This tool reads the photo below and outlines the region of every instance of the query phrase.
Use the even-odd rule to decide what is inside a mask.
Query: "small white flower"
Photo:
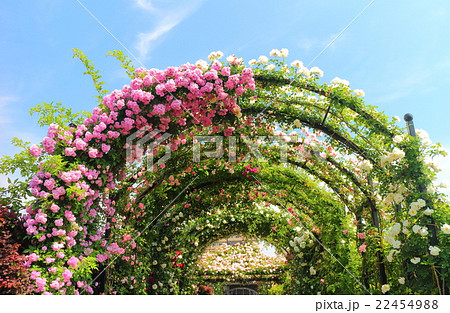
[[[418,225],[414,225],[412,228],[412,229],[414,233],[418,233],[418,232],[421,228],[422,227]]]
[[[421,259],[419,257],[415,257],[412,259],[410,259],[411,263],[416,264],[418,264],[419,263]]]
[[[422,236],[426,236],[428,235],[428,231],[426,227],[424,227],[418,230],[418,234]]]
[[[384,294],[390,290],[390,286],[387,284],[383,284],[381,289],[383,294]]]
[[[220,59],[223,55],[224,54],[220,51],[214,51],[216,52],[211,52],[209,56],[208,57],[209,60],[212,61],[218,59]]]
[[[256,65],[258,63],[256,59],[252,59],[247,63],[250,65]]]
[[[316,271],[312,265],[309,270],[311,275],[315,275],[316,273]]]
[[[285,48],[284,48],[280,50],[280,55],[278,56],[283,57],[287,57],[289,54],[289,50]]]
[[[270,53],[269,52],[270,56],[280,56],[281,53],[280,52],[278,49],[272,49]]]
[[[365,92],[363,90],[359,89],[356,89],[352,92],[354,92],[355,96],[359,97],[363,97],[365,96]]]
[[[412,208],[408,211],[408,213],[409,215],[414,216],[417,214],[417,210]]]
[[[399,283],[403,285],[404,283],[405,285],[405,278],[403,277],[399,277],[398,280]]]
[[[401,135],[397,135],[393,137],[393,142],[397,144],[403,141],[404,139],[405,138]]]
[[[276,66],[273,64],[268,64],[265,68],[266,70],[271,71],[275,70]]]
[[[400,117],[396,116],[393,118],[396,122],[401,122],[401,121]]]
[[[314,67],[310,69],[310,71],[312,74],[316,74],[319,77],[323,77],[324,73],[323,72],[320,68],[316,67]]]
[[[152,287],[155,291],[158,287],[158,285],[157,284],[153,284]]]
[[[430,216],[428,215],[432,215],[434,212],[434,210],[430,208],[428,208],[422,212],[425,213],[423,214]]]
[[[393,243],[393,247],[396,249],[399,249],[401,245],[401,241],[397,240],[396,239]]]
[[[365,160],[363,161],[359,164],[359,168],[364,171],[366,172],[370,172],[372,170],[373,166],[369,160]]]
[[[305,75],[303,76],[308,77],[310,76],[310,72],[306,67],[302,67],[296,72],[300,75]]]
[[[439,255],[440,251],[441,251],[440,248],[439,248],[435,246],[429,246],[429,250],[431,255],[435,256]]]
[[[202,60],[198,60],[195,64],[197,68],[201,69],[204,72],[208,70],[208,63],[206,61]]]
[[[302,68],[303,66],[303,62],[299,61],[300,60],[296,60],[292,62],[291,65],[291,66],[299,68]]]
[[[422,199],[418,199],[416,202],[421,208],[425,206],[426,206],[426,201]]]
[[[270,61],[269,60],[266,56],[260,56],[258,59],[258,63],[265,65],[266,64]]]
[[[157,265],[158,263],[155,259],[153,262],[153,265]]]
[[[167,264],[161,264],[161,266],[163,269],[166,268]]]
[[[236,57],[233,55],[231,55],[227,57],[226,60],[228,63],[233,63],[235,61]]]
[[[446,224],[445,223],[442,227],[441,225],[441,231],[445,234],[450,234],[450,225]]]

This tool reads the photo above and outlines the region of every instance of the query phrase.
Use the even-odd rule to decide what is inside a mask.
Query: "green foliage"
[[[103,89],[104,82],[100,80],[102,76],[99,74],[99,70],[95,70],[95,66],[93,64],[81,50],[77,49],[73,49],[74,53],[73,58],[77,58],[82,62],[86,69],[86,71],[82,74],[89,75],[92,79],[93,83],[99,95],[95,97],[97,97],[99,103],[101,103],[103,98],[109,91]]]
[[[64,107],[61,102],[56,103],[52,102],[50,103],[43,103],[36,106],[30,109],[30,115],[38,114],[39,118],[38,121],[38,125],[42,127],[47,126],[51,124],[56,124],[62,127],[66,127],[70,124],[78,125],[82,123],[90,114],[89,112],[85,111],[81,111],[76,113],[72,113],[72,109]]]
[[[135,77],[135,73],[134,75],[135,68],[129,64],[133,63],[131,62],[133,61],[129,59],[127,55],[125,55],[123,51],[117,50],[113,50],[115,51],[110,51],[106,54],[108,55],[113,56],[121,63],[121,65],[125,70],[129,78],[134,79]]]

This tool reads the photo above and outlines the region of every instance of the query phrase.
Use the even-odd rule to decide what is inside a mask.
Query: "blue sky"
[[[105,55],[109,50],[124,50],[119,41],[146,67],[164,68],[207,58],[211,51],[222,50],[226,56],[233,53],[247,60],[268,54],[272,48],[286,48],[290,50],[289,60],[301,59],[305,64],[319,67],[326,73],[322,80],[327,83],[336,76],[349,80],[352,88],[365,90],[367,103],[376,106],[390,116],[402,116],[408,112],[413,113],[416,127],[427,130],[432,140],[442,143],[450,151],[450,107],[447,92],[450,81],[448,74],[450,67],[450,2],[445,0],[423,1],[344,0],[340,1],[321,0],[311,1],[295,0],[278,2],[263,0],[254,1],[168,0],[19,0],[0,2],[0,66],[0,151],[1,155],[10,155],[16,152],[10,144],[11,138],[16,136],[38,144],[47,132],[36,125],[36,118],[29,115],[29,109],[39,103],[55,101],[77,110],[91,111],[96,105],[94,88],[89,77],[82,75],[84,68],[78,60],[72,58],[72,48],[82,49],[101,71],[108,90],[119,89],[129,81],[116,60]],[[440,160],[442,179],[450,180],[450,161]],[[84,5],[108,29],[109,33],[81,6]],[[319,53],[347,26],[349,27],[318,57]],[[349,26],[349,24],[370,2],[371,5]]]

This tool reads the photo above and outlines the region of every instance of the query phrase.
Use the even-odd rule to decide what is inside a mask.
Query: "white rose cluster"
[[[421,199],[419,199],[416,201],[411,203],[410,208],[408,212],[409,215],[414,216],[417,214],[420,209],[426,206],[426,204],[425,200]],[[432,211],[434,210],[430,210]],[[430,212],[432,213],[434,212]]]
[[[422,236],[427,236],[428,234],[428,229],[425,227],[423,227],[418,225],[414,225],[412,228],[413,232],[418,234]]]
[[[419,137],[422,141],[423,146],[426,147],[430,146],[432,143],[431,139],[430,139],[429,135],[425,130],[421,129],[416,129],[416,133],[417,137]]]
[[[330,85],[333,87],[349,87],[350,85],[349,81],[348,81],[344,79],[338,78],[340,77],[336,77],[331,81]]]
[[[396,254],[400,251],[394,249],[396,249],[399,249],[401,246],[401,241],[397,240],[396,238],[400,233],[402,229],[402,225],[399,223],[395,223],[389,228],[385,231],[386,233],[384,237],[385,241],[389,244],[392,245],[393,249],[391,250],[387,256],[388,261],[392,263],[393,257]]]
[[[353,90],[353,91],[356,97],[363,97],[365,96],[365,92],[363,90],[359,89],[357,89]]]
[[[285,48],[284,48],[280,50],[276,49],[272,49],[270,53],[271,56],[283,57],[287,57],[289,53],[289,50]]]
[[[315,75],[319,77],[323,77],[324,73],[323,72],[320,68],[316,67],[312,67],[309,71],[310,71],[310,73]]]
[[[309,237],[308,233],[306,233],[299,237],[296,237],[292,240],[289,243],[295,252],[300,253],[299,256],[302,257],[303,255],[304,254],[300,252],[301,250],[299,249],[302,249],[306,247],[307,243],[312,244],[312,240],[310,240]]]
[[[219,59],[223,56],[223,52],[219,51],[214,51],[209,54],[208,59],[211,61],[218,59]]]
[[[397,160],[400,160],[405,157],[405,155],[404,151],[396,147],[395,147],[392,152],[388,153],[387,155],[383,155],[381,158],[381,166],[385,166],[390,163],[392,163]]]
[[[201,60],[197,60],[197,62],[195,64],[196,67],[202,70],[202,72],[206,72],[209,68],[208,63],[206,61],[199,59]]]
[[[369,160],[364,160],[359,164],[359,168],[363,171],[366,172],[370,172],[372,170],[373,166]]]

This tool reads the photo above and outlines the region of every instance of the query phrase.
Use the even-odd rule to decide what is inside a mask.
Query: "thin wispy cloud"
[[[8,116],[8,112],[10,112],[9,108],[10,104],[14,103],[14,102],[18,101],[18,98],[13,96],[0,96],[0,126],[2,126],[11,122],[10,118]]]
[[[170,31],[198,9],[201,4],[204,0],[169,1],[164,1],[166,2],[156,4],[154,0],[134,0],[135,7],[145,11],[151,21],[156,21],[152,30],[146,32],[142,32],[137,35],[137,42],[135,46],[139,54],[139,58],[142,62],[149,58],[149,54],[156,45],[155,42],[162,36]]]

